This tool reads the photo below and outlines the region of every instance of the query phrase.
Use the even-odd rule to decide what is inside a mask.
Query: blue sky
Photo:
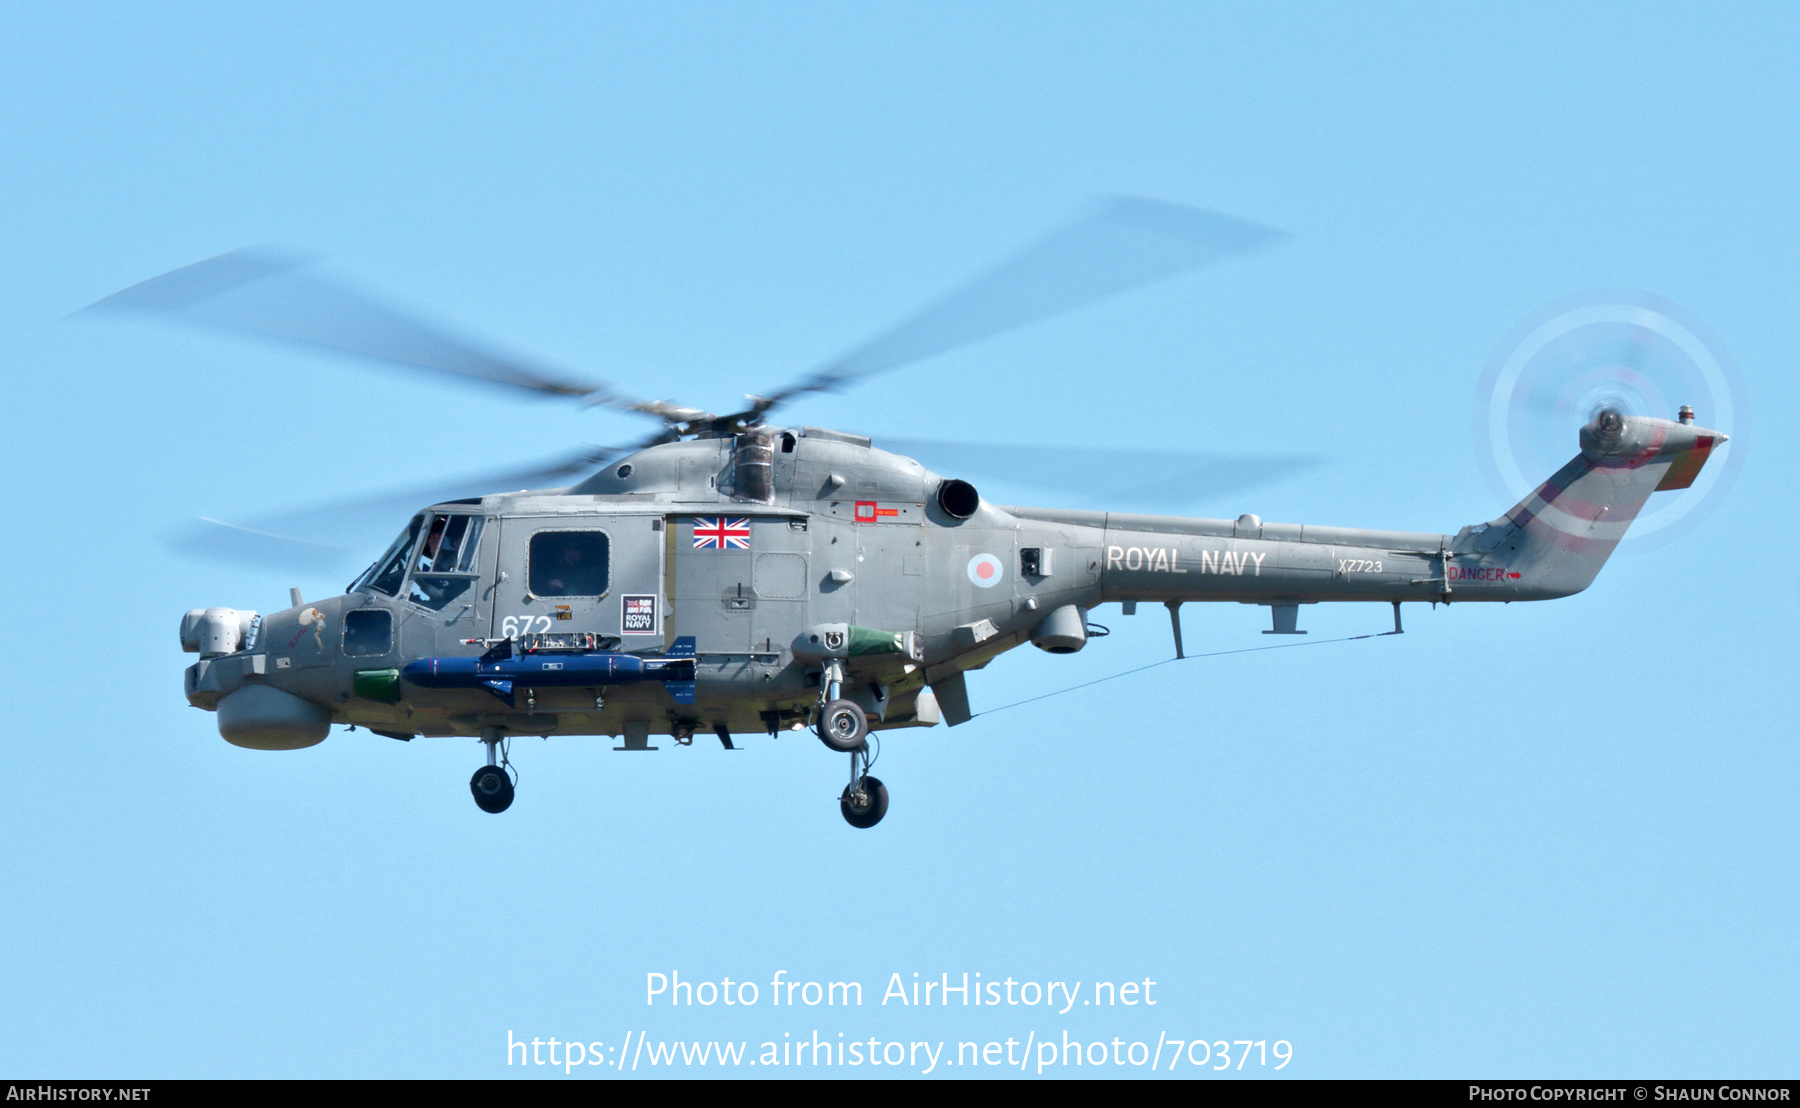
[[[12,4],[0,12],[0,359],[8,386],[0,444],[15,503],[3,564],[12,782],[0,811],[11,897],[0,927],[0,1071],[55,1076],[506,1076],[506,1034],[587,1041],[878,1039],[1289,1040],[1289,1076],[1792,1075],[1796,1059],[1795,615],[1794,301],[1795,15],[1783,5],[1245,6],[480,6]],[[796,406],[793,421],[893,437],[1322,457],[1306,474],[1178,507],[1191,514],[1441,531],[1500,514],[1469,431],[1477,381],[1499,342],[1542,305],[1591,289],[1646,289],[1702,319],[1738,363],[1755,421],[1735,488],[1680,540],[1617,558],[1587,593],[1558,603],[1410,611],[1406,636],[1192,661],[886,744],[892,811],[874,834],[847,829],[834,809],[843,766],[806,735],[624,758],[603,738],[519,742],[520,800],[498,819],[468,801],[477,744],[344,734],[292,755],[237,750],[181,698],[177,619],[190,606],[285,607],[288,586],[324,596],[349,578],[191,560],[162,539],[196,515],[240,517],[517,464],[642,432],[620,416],[522,400],[170,326],[64,318],[92,300],[167,269],[249,244],[315,249],[333,271],[485,337],[648,393],[720,409],[811,369],[1065,218],[1097,193],[1186,201],[1286,229],[1284,245]],[[1156,1007],[908,1009],[876,1003],[892,973],[1158,983]],[[970,681],[978,711],[1168,656],[1166,619],[1105,610],[1113,635],[1073,658],[1015,653]],[[646,973],[767,982],[775,975],[863,982],[869,1001],[853,1010],[645,1007]],[[1264,611],[1186,609],[1189,651],[1263,646]],[[1384,629],[1385,608],[1306,608],[1314,640]],[[1055,494],[996,482],[990,498],[1054,504]]]

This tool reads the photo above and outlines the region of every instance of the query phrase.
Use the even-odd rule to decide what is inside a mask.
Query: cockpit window
[[[435,611],[442,609],[452,601],[466,593],[474,582],[476,578],[465,576],[415,575],[411,580],[407,598],[410,602]]]
[[[358,580],[351,588],[367,587],[391,596],[397,593],[407,568],[407,558],[419,533],[424,517],[414,517],[386,552]]]
[[[412,568],[415,573],[465,573],[474,571],[482,520],[479,516],[444,514],[432,514],[425,540],[419,549]]]
[[[609,582],[609,542],[605,533],[597,531],[547,531],[534,534],[529,542],[528,577],[530,593],[542,597],[597,597],[606,593]]]
[[[468,592],[473,583],[483,517],[461,514],[436,513],[428,516],[429,522],[424,528],[425,536],[412,560],[413,568],[407,598],[410,602],[435,611]]]

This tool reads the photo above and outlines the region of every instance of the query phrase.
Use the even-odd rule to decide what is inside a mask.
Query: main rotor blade
[[[169,535],[168,544],[179,553],[250,565],[275,565],[320,572],[350,568],[352,562],[375,557],[381,544],[417,510],[436,503],[497,492],[547,487],[546,482],[587,473],[634,448],[600,447],[527,468],[469,477],[249,519],[239,523],[204,516]]]
[[[1133,197],[1109,197],[1081,217],[886,332],[834,360],[801,381],[758,399],[758,414],[804,393],[833,391],[852,381],[927,358],[1108,298],[1115,294],[1263,247],[1285,236],[1270,227],[1184,205]]]
[[[877,438],[879,448],[909,455],[939,474],[966,478],[979,485],[985,477],[1057,492],[1064,498],[1057,506],[1112,508],[1178,507],[1297,475],[1323,465],[1324,458],[1306,455],[1247,456],[1084,447],[1059,447],[961,443]]]
[[[489,351],[409,316],[370,297],[303,270],[306,259],[249,248],[216,257],[147,280],[96,302],[83,311],[140,310],[191,323],[366,357],[411,368],[447,373],[545,395],[574,398],[635,410],[638,404],[605,386]]]

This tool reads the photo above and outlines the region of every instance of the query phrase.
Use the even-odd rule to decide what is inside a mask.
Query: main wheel
[[[498,766],[483,766],[475,772],[470,781],[471,792],[478,807],[489,814],[497,814],[506,811],[514,799],[514,786],[507,773]]]
[[[850,753],[860,750],[864,747],[868,729],[866,714],[860,706],[849,700],[839,699],[828,702],[820,712],[817,729],[820,738],[830,749],[842,753]]]
[[[884,784],[876,777],[865,775],[858,781],[856,786],[847,786],[840,798],[840,807],[844,818],[851,826],[863,829],[871,828],[881,821],[888,808],[888,794]]]

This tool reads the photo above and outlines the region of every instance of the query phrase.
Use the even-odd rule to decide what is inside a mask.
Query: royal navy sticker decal
[[[659,633],[657,596],[653,594],[643,595],[622,595],[621,634],[637,634],[654,635]]]

